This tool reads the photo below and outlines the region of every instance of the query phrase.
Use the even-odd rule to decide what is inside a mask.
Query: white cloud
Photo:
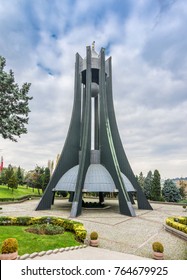
[[[187,116],[186,109],[187,101],[186,70],[187,62],[185,53],[187,41],[185,34],[187,5],[184,1],[164,1],[164,5],[159,1],[127,1],[122,3],[117,1],[121,9],[117,9],[114,1],[99,1],[100,5],[97,5],[96,1],[75,1],[72,7],[72,1],[35,1],[0,1],[0,29],[1,35],[0,46],[1,54],[7,58],[7,69],[13,68],[15,77],[19,84],[27,81],[32,83],[30,95],[34,97],[30,104],[31,110],[27,136],[23,135],[16,144],[1,138],[0,144],[6,165],[10,163],[28,169],[34,168],[36,164],[41,165],[46,165],[48,160],[55,158],[57,153],[61,152],[68,130],[73,104],[74,74],[75,53],[78,52],[84,58],[86,54],[85,47],[95,41],[98,53],[101,47],[107,47],[107,54],[112,55],[113,67],[113,91],[117,122],[124,147],[135,174],[141,171],[146,173],[150,170],[158,169],[163,177],[186,176],[186,158],[187,152],[186,143],[187,129],[185,120]]]

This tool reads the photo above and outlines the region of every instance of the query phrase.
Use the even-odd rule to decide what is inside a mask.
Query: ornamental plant
[[[3,242],[1,251],[2,253],[3,254],[7,254],[17,252],[18,248],[18,242],[16,238],[7,238],[9,239],[5,239]]]
[[[162,244],[163,243],[158,242],[154,242],[152,245],[153,250],[154,252],[158,252],[163,253],[164,252],[164,248]]]
[[[49,224],[40,224],[38,225],[36,224],[26,229],[27,232],[33,233],[41,235],[50,235],[63,234],[64,232],[64,228],[61,226]]]
[[[180,217],[175,218],[177,217],[168,217],[166,220],[166,224],[171,227],[177,230],[179,230],[187,234],[187,217],[185,216],[178,216]]]
[[[170,179],[166,179],[168,180],[165,180],[163,190],[162,188],[162,192],[163,198],[166,200],[164,201],[171,202],[177,202],[181,200],[181,197],[179,189],[177,188],[175,183]]]
[[[90,237],[91,240],[97,240],[98,238],[98,233],[94,231],[95,232],[91,232]]]
[[[64,230],[73,232],[74,233],[77,240],[81,242],[84,242],[87,232],[82,223],[66,219],[64,219],[57,217],[50,217],[50,222],[51,225],[63,227]],[[29,216],[23,217],[13,217],[1,216],[0,219],[0,225],[5,225],[3,226],[10,225],[33,225],[40,224],[38,225],[46,224],[48,223],[48,219],[49,217],[27,217]]]

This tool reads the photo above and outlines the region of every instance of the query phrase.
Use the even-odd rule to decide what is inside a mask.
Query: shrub
[[[5,239],[3,242],[1,251],[2,253],[3,254],[7,254],[16,252],[18,249],[18,243],[17,239],[13,238],[7,238],[9,239]]]
[[[78,230],[80,231],[76,231],[75,235],[77,240],[83,242],[85,240],[86,236],[86,230]]]
[[[0,219],[0,225],[11,225],[12,223],[12,218],[7,216],[1,216]]]
[[[26,229],[27,232],[43,235],[43,234],[50,235],[60,234],[64,233],[64,228],[60,226],[50,224],[46,224],[38,225],[36,224],[31,227]]]
[[[73,230],[75,234],[77,240],[83,242],[85,240],[87,232],[82,224],[77,224],[79,223],[75,224],[74,225]]]
[[[158,242],[154,242],[152,245],[153,250],[154,252],[158,252],[163,253],[164,252],[164,248],[162,244],[163,243]]]
[[[64,219],[60,218],[52,218],[51,221],[51,223],[55,225],[62,226],[64,227]]]
[[[41,217],[31,217],[30,220],[30,225],[39,224],[41,224]]]
[[[187,233],[187,217],[186,217],[178,216],[180,217],[175,218],[177,217],[170,217],[166,219],[166,223],[167,225],[172,227],[176,229],[185,232],[183,233]]]
[[[74,224],[75,222],[74,221],[64,220],[63,225],[65,229],[65,230],[72,231],[73,231]]]
[[[23,216],[21,217],[17,217],[16,220],[16,224],[23,225],[24,226],[25,225],[29,225],[30,223],[31,218],[27,216]]]
[[[48,218],[50,218],[45,216],[43,217],[39,217],[37,221],[37,224],[47,224],[48,222]]]
[[[163,189],[162,190],[162,194],[165,200],[165,201],[170,202],[177,202],[181,200],[181,197],[179,189],[177,188],[175,183],[170,179],[166,179],[168,180],[165,180]]]
[[[90,237],[91,240],[97,240],[98,237],[98,233],[96,232],[91,232]]]
[[[0,219],[0,225],[44,225],[48,224],[52,226],[52,225],[61,227],[65,230],[73,232],[75,235],[75,237],[78,241],[83,242],[86,237],[87,232],[85,229],[83,224],[82,223],[70,220],[57,217],[46,217],[47,216],[41,217],[13,217],[1,216]]]

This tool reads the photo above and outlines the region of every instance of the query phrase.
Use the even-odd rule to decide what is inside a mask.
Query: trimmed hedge
[[[16,225],[20,225],[25,226],[37,224],[44,224],[49,223],[55,225],[62,226],[66,231],[70,231],[74,233],[77,240],[81,242],[84,242],[87,232],[82,223],[70,220],[57,217],[46,216],[42,217],[30,217],[26,216],[16,217],[0,216],[0,225],[4,225],[4,226],[8,225],[12,225],[12,226]]]
[[[181,216],[177,217],[168,217],[166,220],[166,224],[171,227],[183,232],[183,233],[187,234],[187,217]]]

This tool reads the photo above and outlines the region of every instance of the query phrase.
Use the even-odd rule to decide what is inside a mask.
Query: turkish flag
[[[3,157],[1,157],[1,160],[0,171],[4,170],[3,169]]]

